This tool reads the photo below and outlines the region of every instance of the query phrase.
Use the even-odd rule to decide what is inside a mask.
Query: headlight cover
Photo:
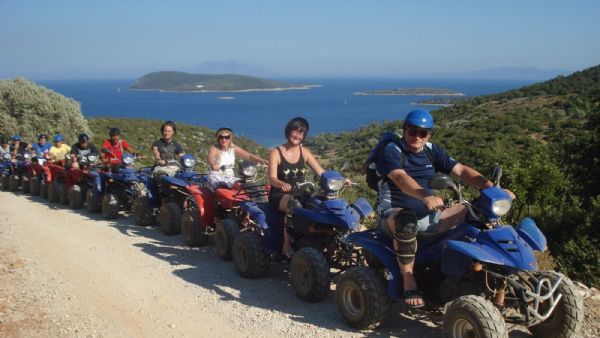
[[[130,154],[124,154],[123,157],[123,162],[127,165],[131,165],[134,161],[134,159],[132,155]]]
[[[342,189],[344,185],[344,179],[334,178],[333,179],[329,179],[327,182],[328,189],[334,192],[338,191]]]
[[[255,176],[257,171],[257,167],[254,165],[248,165],[244,166],[242,171],[244,176],[249,177],[253,177]]]
[[[505,215],[510,209],[512,205],[512,201],[508,199],[495,200],[492,206],[492,210],[495,215],[499,217],[501,217]]]
[[[88,159],[91,162],[95,162],[97,160],[97,156],[95,155],[90,155],[89,154]]]
[[[184,159],[183,162],[184,167],[189,168],[195,167],[196,161],[195,159],[191,157],[188,157]]]
[[[8,160],[12,159],[11,158],[11,154],[9,153],[4,153],[3,155],[3,159]]]
[[[31,158],[31,154],[29,153],[24,153],[23,155],[25,159],[30,159]]]

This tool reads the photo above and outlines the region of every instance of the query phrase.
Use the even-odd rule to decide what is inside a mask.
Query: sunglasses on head
[[[220,135],[219,134],[218,139],[223,139],[227,140],[231,139],[231,135]]]
[[[426,129],[416,128],[409,128],[411,127],[407,128],[407,134],[412,137],[419,136],[417,137],[423,138],[427,137],[430,133],[430,130]]]

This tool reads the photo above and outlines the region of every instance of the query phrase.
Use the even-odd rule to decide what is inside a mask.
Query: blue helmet
[[[428,111],[420,109],[410,111],[405,118],[404,123],[406,125],[411,125],[416,126],[421,128],[430,129],[434,127],[433,119],[432,115]]]
[[[21,141],[21,139],[20,135],[16,134],[12,137],[12,141]]]
[[[54,137],[54,142],[64,141],[64,137],[60,134],[56,134]]]

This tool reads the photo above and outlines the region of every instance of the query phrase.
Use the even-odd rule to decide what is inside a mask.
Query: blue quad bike
[[[28,167],[31,163],[32,155],[30,151],[27,151],[22,154],[17,154],[15,162],[11,162],[12,169],[8,181],[8,189],[13,192],[17,191],[20,186],[23,185],[23,192],[29,193],[30,186],[28,178]]]
[[[353,204],[341,198],[344,188],[344,178],[338,171],[327,171],[321,175],[319,183],[321,194],[316,194],[313,182],[297,183],[295,195],[301,202],[301,206],[294,208],[291,217],[286,217],[287,226],[295,252],[291,258],[290,271],[293,288],[300,299],[310,302],[316,302],[324,299],[329,291],[332,277],[332,269],[336,270],[336,274],[350,266],[353,260],[351,251],[345,237],[350,233],[359,229],[362,220],[372,212],[372,208],[364,198],[358,198]],[[281,256],[283,237],[282,217],[278,211],[272,210],[268,203],[259,204],[251,201],[241,203],[241,207],[247,211],[252,221],[250,227],[242,228],[242,232],[234,241],[232,251],[235,268],[242,277],[251,278],[263,276],[268,273],[271,262]]]
[[[432,189],[453,189],[455,202],[464,205],[468,211],[465,223],[443,233],[420,233],[418,237],[418,249],[415,261],[415,276],[429,310],[444,312],[443,328],[445,337],[482,337],[486,338],[507,337],[509,329],[517,325],[524,325],[537,337],[573,337],[579,330],[583,316],[583,302],[572,281],[562,274],[552,271],[539,271],[534,252],[547,250],[545,237],[531,218],[525,218],[516,226],[504,225],[500,219],[511,209],[512,201],[507,192],[499,187],[501,172],[499,166],[495,172],[495,186],[481,190],[481,196],[471,203],[463,199],[460,188],[448,176],[440,175],[433,178],[429,184]],[[372,329],[384,322],[389,313],[392,301],[402,302],[403,286],[402,279],[393,248],[392,238],[377,229],[350,234],[346,239],[354,245],[357,255],[354,266],[343,273],[337,283],[336,294],[337,307],[346,321],[352,326],[359,329]]]
[[[4,153],[1,159],[0,160],[0,175],[1,173],[0,180],[0,184],[3,190],[8,190],[9,188],[9,183],[10,177],[12,173],[12,167],[11,158],[12,158],[10,153]]]
[[[89,188],[86,193],[86,201],[87,209],[92,212],[96,212],[101,211],[102,215],[105,219],[116,219],[119,215],[119,211],[124,210],[130,210],[135,199],[139,196],[145,194],[145,187],[141,180],[137,170],[133,166],[136,157],[129,153],[124,153],[122,159],[122,163],[111,165],[110,171],[102,171],[92,179],[88,180]]]
[[[133,213],[137,225],[144,226],[149,226],[154,224],[158,214],[161,230],[168,235],[175,235],[181,233],[181,220],[183,211],[187,204],[188,198],[190,194],[188,187],[192,185],[205,185],[207,181],[206,175],[199,173],[193,169],[197,163],[197,159],[192,154],[185,154],[180,159],[180,165],[173,161],[168,165],[178,165],[183,169],[176,173],[174,177],[163,175],[159,177],[153,177],[150,171],[145,174],[140,176],[141,182],[146,186],[146,193],[139,196],[133,201]]]

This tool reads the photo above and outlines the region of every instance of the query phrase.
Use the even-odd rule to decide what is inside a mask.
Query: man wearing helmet
[[[7,140],[5,136],[1,135],[0,136],[0,159],[4,157],[2,156],[6,153],[10,153],[10,147]]]
[[[33,144],[32,148],[34,152],[34,158],[36,158],[40,163],[41,164],[47,156],[51,147],[51,144],[47,143],[47,137],[45,134],[41,134],[39,135],[38,136],[38,142],[34,144]]]
[[[124,150],[130,153],[135,153],[127,141],[120,138],[121,132],[119,128],[111,128],[109,132],[110,138],[103,141],[102,147],[104,159],[107,162],[113,164],[117,164],[121,163],[123,155]]]
[[[10,146],[10,150],[13,157],[14,159],[18,156],[22,156],[27,150],[27,149],[31,149],[31,147],[28,143],[24,142],[22,142],[20,135],[14,135],[12,138],[12,145]]]
[[[69,154],[72,148],[64,143],[64,137],[60,134],[56,134],[53,139],[54,145],[50,148],[49,153],[50,160],[55,163],[60,162],[65,160],[67,154]]]
[[[98,151],[96,147],[92,144],[90,144],[88,135],[84,133],[78,135],[78,142],[72,145],[70,150],[72,164],[72,168],[80,168],[79,162],[83,159],[87,160],[87,156],[92,155],[98,155]]]
[[[444,204],[442,198],[434,195],[428,185],[429,180],[434,177],[437,171],[453,175],[474,188],[481,189],[493,186],[494,184],[474,169],[459,163],[437,144],[429,143],[433,126],[433,118],[426,110],[413,110],[406,116],[403,127],[403,135],[400,141],[387,143],[377,161],[377,170],[383,178],[379,192],[379,219],[378,226],[393,239],[395,251],[403,280],[405,305],[414,308],[424,307],[424,301],[418,290],[413,273],[414,258],[417,250],[417,232],[444,232],[464,221],[467,210],[463,205],[457,205],[441,211]],[[514,194],[509,191],[510,196],[514,199]]]

